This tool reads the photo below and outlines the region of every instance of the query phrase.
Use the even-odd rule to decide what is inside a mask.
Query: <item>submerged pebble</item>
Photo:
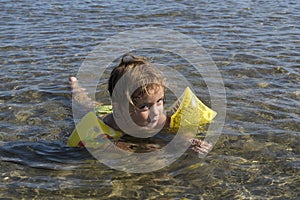
[[[41,121],[43,121],[38,117],[31,117],[27,120],[27,124],[31,125],[35,125],[38,126],[36,125],[41,125]]]
[[[258,86],[261,88],[265,88],[269,86],[269,83],[265,82],[262,82],[258,83]]]
[[[33,115],[33,113],[29,111],[18,111],[15,115],[15,116],[17,120],[17,121],[21,122],[25,122],[29,117]]]
[[[298,91],[295,91],[295,94],[297,98],[300,98],[300,90],[296,90]]]
[[[275,69],[277,73],[287,73],[287,72],[283,67],[279,66],[278,65]]]

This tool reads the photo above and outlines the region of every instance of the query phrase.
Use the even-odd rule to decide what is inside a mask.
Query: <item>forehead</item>
[[[157,86],[159,87],[154,87],[148,88],[146,93],[145,93],[141,96],[138,98],[136,98],[134,99],[136,103],[140,103],[141,102],[146,103],[144,102],[149,103],[153,103],[160,99],[161,98],[163,98],[165,93],[164,88],[163,86]]]

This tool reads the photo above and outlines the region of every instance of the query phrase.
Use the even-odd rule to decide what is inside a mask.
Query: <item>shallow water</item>
[[[295,199],[299,197],[300,141],[300,88],[300,26],[300,1],[247,1],[160,1],[134,2],[115,1],[111,3],[99,1],[54,1],[45,2],[28,0],[13,2],[2,0],[0,4],[1,15],[0,80],[0,162],[1,168],[0,197],[16,199],[70,199],[74,198],[85,199],[225,199]],[[74,126],[72,114],[71,94],[68,82],[69,75],[75,75],[88,53],[102,41],[122,31],[149,26],[172,29],[196,39],[205,49],[217,65],[222,75],[226,90],[227,103],[226,120],[222,134],[214,148],[205,159],[200,159],[189,150],[174,164],[155,172],[142,174],[131,174],[111,169],[98,162],[85,150],[66,147],[65,143]],[[196,74],[188,70],[183,70],[204,102],[209,103],[209,97]],[[183,63],[174,63],[167,61],[179,70]],[[166,56],[154,54],[162,59]]]

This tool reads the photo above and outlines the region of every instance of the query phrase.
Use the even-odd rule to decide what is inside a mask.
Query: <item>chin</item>
[[[157,129],[159,126],[157,121],[153,122],[144,124],[141,126],[140,126],[142,129],[151,131],[153,129]]]
[[[154,129],[157,131],[157,130],[161,130],[164,126],[164,123],[159,123],[159,121],[155,121],[157,122],[151,123],[152,124],[148,126],[149,128]]]

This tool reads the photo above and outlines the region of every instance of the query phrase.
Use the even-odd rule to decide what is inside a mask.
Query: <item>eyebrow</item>
[[[137,102],[135,103],[136,107],[138,105],[150,104],[153,104],[159,101],[160,100],[164,100],[165,99],[165,95],[163,95],[163,96],[157,99],[154,103],[152,102],[143,102],[145,101],[141,102]],[[134,101],[133,100],[133,102],[134,102]]]

